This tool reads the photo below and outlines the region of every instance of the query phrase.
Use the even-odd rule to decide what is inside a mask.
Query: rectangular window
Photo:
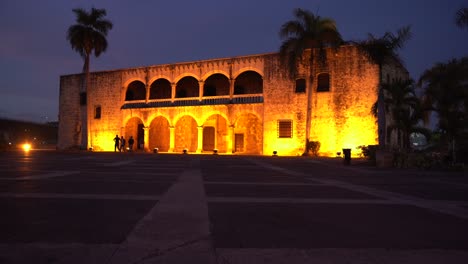
[[[278,138],[292,138],[293,134],[292,124],[292,120],[278,120],[277,124]]]
[[[295,92],[298,93],[305,93],[306,91],[306,83],[305,79],[297,79],[296,82]]]
[[[87,104],[87,97],[86,92],[81,92],[80,95],[80,105],[82,105],[82,106]]]
[[[330,75],[327,73],[322,73],[318,75],[317,80],[317,92],[325,92],[330,91]]]
[[[95,106],[95,111],[94,118],[96,119],[100,119],[101,117],[101,106]]]

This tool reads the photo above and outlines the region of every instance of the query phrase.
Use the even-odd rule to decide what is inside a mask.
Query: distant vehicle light
[[[31,145],[27,143],[26,143],[22,145],[23,150],[26,152],[30,151],[31,149]]]

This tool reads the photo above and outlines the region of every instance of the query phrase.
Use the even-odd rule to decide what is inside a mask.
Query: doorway
[[[235,136],[235,147],[234,151],[237,152],[244,152],[244,134],[236,133]]]
[[[215,128],[213,127],[207,126],[209,127],[203,127],[203,151],[213,151],[215,148]]]

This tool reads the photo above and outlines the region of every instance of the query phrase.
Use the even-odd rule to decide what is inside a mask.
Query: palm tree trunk
[[[386,117],[385,112],[384,97],[384,93],[382,87],[382,78],[383,73],[382,70],[382,66],[383,65],[379,64],[379,70],[378,91],[377,105],[378,111],[377,110],[378,133],[378,141],[379,145],[381,148],[385,148],[386,142]]]
[[[81,93],[84,93],[85,99],[85,103],[80,106],[81,118],[81,149],[88,149],[88,94],[87,92],[90,79],[89,64],[90,60],[90,56],[88,53],[85,57],[85,61],[83,69],[85,78],[82,87]]]
[[[310,59],[309,58],[310,66],[310,76],[309,80],[310,80],[308,88],[307,99],[306,120],[306,126],[305,145],[304,154],[302,155],[308,155],[309,151],[308,146],[309,140],[310,142],[309,136],[310,138],[311,122],[312,102],[313,83],[314,79],[313,69],[314,53],[314,49],[312,48],[310,52],[311,52]]]

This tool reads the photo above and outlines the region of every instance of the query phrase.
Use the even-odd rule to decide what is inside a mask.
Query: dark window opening
[[[204,89],[204,96],[216,96],[216,87],[212,86],[205,86]]]
[[[317,81],[318,85],[317,86],[317,90],[318,92],[322,92],[329,91],[330,89],[330,75],[327,73],[322,73],[318,75]]]
[[[127,101],[134,100],[134,94],[133,92],[128,90],[126,93],[126,98],[125,100]]]
[[[237,87],[242,87],[242,91],[239,90],[240,93],[236,92],[236,89],[234,89],[234,94],[259,94],[263,93],[263,81],[262,76],[258,73],[254,71],[246,71],[242,73],[235,79],[234,87],[239,86]]]
[[[295,92],[298,93],[305,93],[306,91],[306,83],[305,79],[297,79],[296,81]]]
[[[94,118],[96,119],[100,119],[101,117],[101,106],[96,106],[95,109],[95,113]]]
[[[85,92],[81,92],[80,95],[80,105],[86,105],[87,103],[87,93]]]
[[[199,95],[199,81],[193,77],[189,76],[186,76],[177,82],[176,87],[176,98],[193,97],[198,97]]]
[[[172,88],[171,84],[168,80],[164,79],[158,79],[151,84],[150,88],[150,92],[149,99],[170,99],[172,94]]]
[[[178,90],[176,93],[176,98],[183,98],[187,97],[187,91],[185,90]]]
[[[125,100],[127,101],[136,100],[145,100],[146,96],[146,88],[145,84],[140,81],[134,81],[130,83],[127,88]]]
[[[243,86],[236,85],[234,88],[234,94],[238,95],[241,94],[245,94],[245,90]]]
[[[214,96],[229,95],[230,83],[229,79],[226,76],[222,74],[217,73],[210,76],[204,81],[203,94],[205,96]]]
[[[278,120],[277,127],[278,131],[278,138],[292,138],[293,133],[292,126],[292,120]]]

